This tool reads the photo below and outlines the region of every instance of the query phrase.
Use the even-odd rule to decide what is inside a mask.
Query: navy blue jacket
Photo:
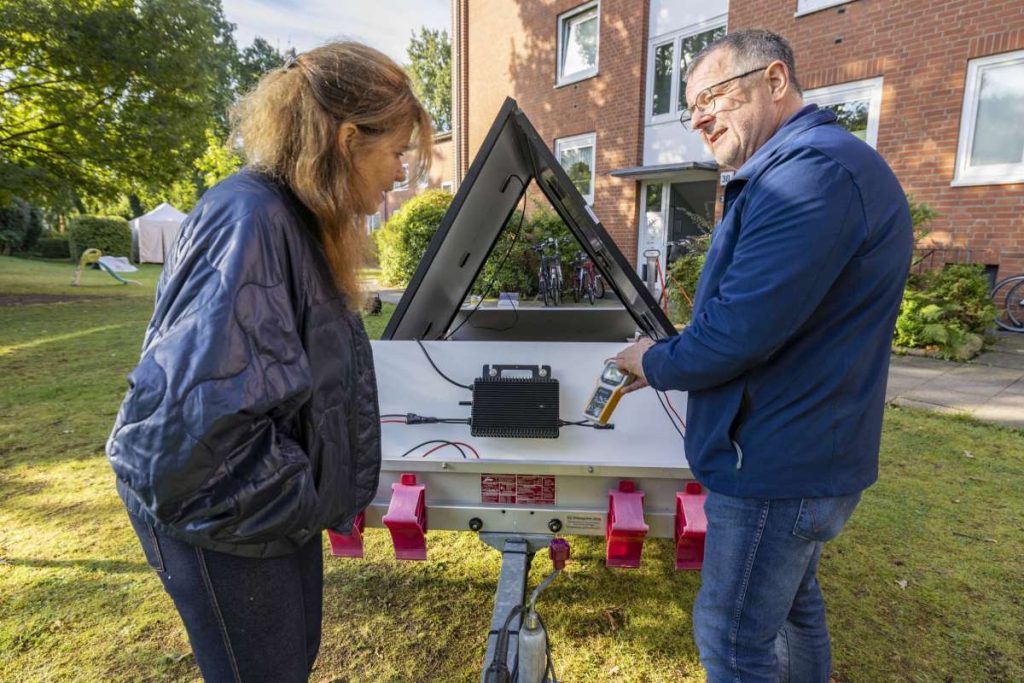
[[[327,527],[346,531],[376,493],[381,459],[379,413],[372,353],[364,327],[336,288],[318,239],[315,218],[287,187],[246,169],[208,190],[184,222],[175,246],[165,263],[139,363],[129,377],[129,387],[107,445],[108,458],[117,476],[117,489],[128,509],[167,535],[205,548],[248,557],[274,557],[294,552]]]
[[[877,479],[879,443],[892,335],[911,258],[912,232],[908,204],[898,181],[880,154],[839,126],[832,112],[809,105],[788,120],[738,171],[725,189],[724,218],[715,231],[695,296],[693,321],[680,335],[657,343],[642,358],[645,374],[653,388],[688,390],[686,454],[693,475],[710,490],[731,496],[780,498],[846,495],[863,490]]]

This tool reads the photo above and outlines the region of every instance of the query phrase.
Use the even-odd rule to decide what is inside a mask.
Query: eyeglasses
[[[715,94],[711,93],[712,89],[759,72],[767,68],[766,65],[729,78],[714,84],[703,89],[697,96],[694,105],[685,109],[681,114],[679,120],[682,126],[688,130],[695,111],[698,110],[705,114],[710,114],[714,113],[718,98],[723,94],[722,92]]]

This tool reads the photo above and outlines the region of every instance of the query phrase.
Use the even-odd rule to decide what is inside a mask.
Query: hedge
[[[71,259],[77,261],[86,249],[93,248],[101,250],[105,255],[118,256],[131,256],[131,234],[128,221],[121,217],[80,215],[69,220],[67,233],[69,238]]]
[[[530,248],[549,237],[563,241],[561,247],[564,285],[569,288],[571,278],[570,265],[573,255],[581,248],[563,221],[551,209],[532,206],[523,218],[522,210],[513,212],[473,286],[473,293],[488,296],[495,296],[501,292],[519,292],[522,299],[536,295],[538,290],[539,255]]]
[[[70,260],[70,253],[69,242],[66,236],[50,237],[39,239],[35,249],[40,257],[51,259],[59,259]]]

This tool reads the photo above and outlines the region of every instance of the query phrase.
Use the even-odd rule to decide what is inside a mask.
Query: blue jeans
[[[709,683],[828,683],[831,664],[831,653],[823,597],[815,574],[823,545],[837,536],[860,500],[860,494],[832,498],[770,499],[737,498],[709,492],[705,506],[708,524],[701,587],[694,606],[694,635]]]
[[[151,567],[156,571],[182,618],[199,668],[207,683],[277,682],[286,683],[307,681],[319,648],[321,634],[323,569],[321,538],[317,536],[295,553],[282,557],[255,559],[208,550],[163,535],[150,524],[129,513],[129,517]]]

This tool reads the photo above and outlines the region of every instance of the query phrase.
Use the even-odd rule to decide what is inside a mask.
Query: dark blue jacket
[[[725,189],[724,218],[715,231],[695,296],[693,322],[678,336],[659,342],[643,356],[644,371],[653,388],[688,390],[686,456],[694,476],[713,491],[732,496],[778,498],[847,495],[864,489],[876,481],[883,406],[893,330],[911,257],[912,235],[909,207],[897,179],[879,154],[839,126],[832,112],[809,105],[792,117],[741,167]]]
[[[129,387],[107,445],[108,458],[117,476],[117,489],[128,509],[168,535],[205,548],[250,557],[272,557],[294,552],[326,527],[346,531],[376,493],[381,459],[379,415],[372,352],[364,327],[336,288],[318,239],[315,218],[287,188],[255,172],[243,170],[208,191],[186,219],[159,281],[154,313],[146,334],[140,361],[129,377]]]

